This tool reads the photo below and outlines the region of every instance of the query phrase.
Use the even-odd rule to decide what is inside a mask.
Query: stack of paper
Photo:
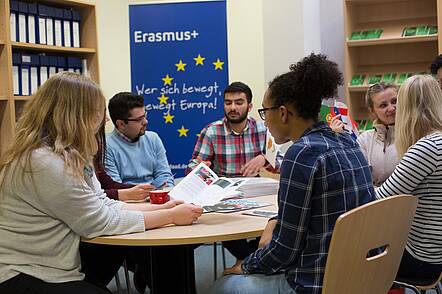
[[[256,177],[247,178],[247,180],[237,189],[243,193],[243,197],[251,197],[269,195],[273,195],[277,194],[279,186],[279,181],[270,178]]]

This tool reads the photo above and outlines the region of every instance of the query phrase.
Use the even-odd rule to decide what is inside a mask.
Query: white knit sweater
[[[142,212],[121,210],[122,202],[111,200],[102,192],[93,172],[85,173],[84,181],[76,178],[68,172],[62,159],[46,148],[41,148],[34,151],[31,158],[32,173],[24,172],[22,177],[22,167],[14,161],[13,165],[18,167],[18,173],[14,177],[10,173],[0,172],[0,179],[4,179],[4,184],[0,191],[0,283],[11,278],[20,273],[24,273],[49,282],[63,282],[83,279],[84,275],[80,271],[80,263],[79,248],[80,236],[88,237],[144,231],[144,221]]]
[[[394,126],[386,126],[382,124],[375,124],[373,130],[366,131],[360,135],[357,139],[361,149],[365,156],[371,168],[374,186],[379,186],[391,175],[399,162],[396,149],[394,143]]]

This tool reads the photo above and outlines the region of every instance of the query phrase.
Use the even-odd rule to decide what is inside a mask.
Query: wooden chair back
[[[407,238],[417,205],[417,197],[410,195],[398,195],[375,201],[361,206],[341,215],[336,222],[328,253],[322,294],[383,294],[387,293],[394,281],[406,243]],[[373,251],[377,253],[368,254]]]

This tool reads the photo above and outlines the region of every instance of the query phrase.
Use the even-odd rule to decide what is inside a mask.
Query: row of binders
[[[60,46],[69,47],[80,47],[80,13],[72,9],[59,8],[40,4],[11,0],[10,3],[10,25],[11,41],[28,43]]]
[[[32,54],[14,53],[13,54],[13,87],[14,95],[18,95],[27,96],[33,94],[37,89],[41,85],[50,77],[55,74],[62,71],[67,71],[81,73],[85,73],[85,69],[87,68],[86,60],[74,57],[54,56]]]

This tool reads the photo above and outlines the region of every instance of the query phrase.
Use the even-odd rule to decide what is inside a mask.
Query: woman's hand
[[[274,229],[276,225],[277,221],[276,219],[269,220],[261,236],[258,247],[259,248],[265,247],[268,243],[269,244],[272,239]]]
[[[165,203],[160,205],[162,207],[159,209],[168,209],[172,208],[176,206],[184,203],[184,201],[180,200],[171,200]]]
[[[343,123],[341,119],[341,115],[336,115],[338,116],[333,117],[330,123],[330,127],[334,132],[338,133],[342,133],[344,130],[344,121]]]
[[[149,184],[139,184],[131,188],[125,189],[119,189],[118,192],[118,196],[119,200],[123,201],[132,200],[142,200],[148,197],[150,191],[155,189],[155,187]]]
[[[183,203],[185,204],[180,204],[172,208],[171,207],[172,217],[172,223],[176,225],[189,225],[196,221],[201,215],[203,211],[202,207],[191,204]]]

